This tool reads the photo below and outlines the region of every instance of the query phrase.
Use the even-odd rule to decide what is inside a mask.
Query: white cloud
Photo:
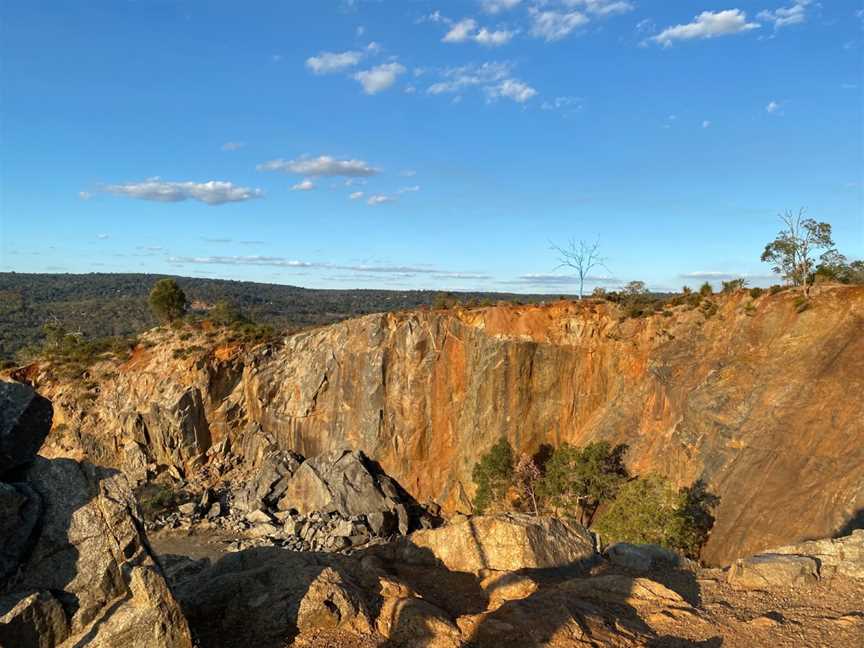
[[[710,128],[712,124],[712,122],[708,120],[704,120],[702,123],[702,128],[705,129]]]
[[[97,234],[96,238],[100,240],[106,240],[110,238],[110,236],[109,234],[99,233],[101,234]]]
[[[365,33],[365,27],[363,26],[358,26],[355,31],[356,36],[358,37],[362,37]]]
[[[502,97],[507,97],[518,103],[525,103],[533,97],[537,95],[537,91],[532,87],[520,81],[513,79],[507,79],[497,85],[486,88],[487,96],[492,100]]]
[[[563,0],[563,5],[571,7],[583,7],[589,13],[601,16],[626,13],[635,10],[635,5],[631,2],[623,0]]]
[[[404,187],[398,190],[397,193],[400,194],[419,192],[421,188],[419,185],[413,185],[415,186]]]
[[[401,171],[400,171],[399,175],[403,177],[412,177],[416,175],[416,170],[406,169]]]
[[[561,12],[557,11],[543,11],[533,8],[529,11],[532,19],[531,35],[542,38],[548,42],[552,42],[563,39],[576,29],[588,23],[589,19],[582,13],[578,11]]]
[[[649,39],[666,47],[670,46],[674,41],[679,40],[706,39],[743,33],[760,27],[759,23],[747,22],[746,13],[738,9],[733,9],[715,12],[705,11],[698,15],[693,22],[670,27],[653,37]]]
[[[459,43],[467,41],[471,38],[471,34],[477,27],[477,22],[473,19],[467,18],[452,24],[451,28],[442,39],[442,42],[451,43]]]
[[[482,10],[490,14],[496,14],[513,9],[519,5],[522,0],[481,0],[480,2]]]
[[[389,88],[394,84],[399,75],[403,74],[407,70],[404,66],[395,62],[391,62],[374,67],[368,70],[359,72],[354,75],[354,79],[360,82],[366,94],[373,95]]]
[[[353,200],[357,200],[361,199],[365,195],[363,191],[355,191],[357,192],[353,192],[349,195],[349,199]]]
[[[322,52],[317,56],[311,57],[306,60],[306,67],[310,69],[313,73],[320,75],[344,71],[349,68],[358,65],[364,56],[364,52],[360,51],[347,51],[342,53]]]
[[[379,170],[373,167],[363,160],[353,159],[339,159],[326,155],[322,155],[316,158],[302,158],[295,160],[276,159],[257,165],[257,171],[276,171],[312,177],[368,177],[378,174]]]
[[[499,83],[510,77],[513,66],[507,62],[488,62],[480,65],[469,65],[446,69],[441,72],[442,81],[436,82],[428,87],[427,92],[434,95],[456,93],[471,87],[488,87]]]
[[[235,142],[227,142],[222,145],[221,148],[224,151],[235,151],[240,149],[246,146],[246,142]]]
[[[367,200],[367,204],[371,206],[375,206],[383,204],[395,202],[397,200],[395,197],[389,196],[382,194],[372,194]]]
[[[783,114],[779,111],[781,111],[782,106],[779,102],[771,100],[766,106],[765,109],[769,114]]]
[[[466,18],[459,21],[454,21],[436,12],[426,19],[433,22],[439,22],[447,24],[450,28],[442,38],[442,42],[449,43],[462,43],[471,41],[487,47],[495,47],[507,44],[514,36],[515,32],[503,29],[493,30],[478,25],[477,21],[471,18]]]
[[[106,185],[100,189],[104,192],[139,199],[161,202],[181,202],[187,200],[197,200],[210,205],[218,205],[230,202],[239,202],[264,196],[262,189],[254,189],[235,185],[230,182],[220,181],[212,181],[200,183],[163,181],[158,176],[138,183],[130,183]]]
[[[305,179],[300,182],[292,186],[291,189],[293,191],[309,191],[315,189],[315,185],[310,179]]]
[[[501,30],[491,31],[485,28],[481,28],[473,37],[473,40],[479,44],[492,47],[504,45],[512,39],[514,32],[506,30]]]
[[[760,12],[757,17],[762,20],[773,23],[775,29],[806,22],[807,18],[807,7],[812,4],[812,0],[795,0],[791,6],[787,7],[782,7],[775,10],[765,10]]]
[[[86,191],[81,191],[77,194],[81,200],[88,200],[93,197],[93,193]]]

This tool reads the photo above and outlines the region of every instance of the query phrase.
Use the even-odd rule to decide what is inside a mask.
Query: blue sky
[[[771,281],[758,255],[778,229],[777,212],[806,206],[811,216],[832,223],[838,248],[852,258],[864,257],[862,94],[862,3],[851,0],[678,1],[620,0],[311,1],[244,2],[156,0],[48,1],[4,2],[0,23],[2,50],[0,269],[24,272],[155,272],[323,287],[369,287],[564,293],[576,290],[549,249],[550,242],[598,239],[607,263],[590,287],[641,278],[658,291],[742,274],[757,286]]]

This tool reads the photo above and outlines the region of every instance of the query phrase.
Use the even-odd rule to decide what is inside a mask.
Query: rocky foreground
[[[0,382],[0,648],[84,648],[169,648],[396,647],[568,646],[853,646],[864,642],[864,530],[845,537],[787,546],[736,561],[729,569],[706,569],[657,547],[620,544],[599,548],[596,537],[575,522],[522,515],[460,516],[445,523],[410,498],[394,481],[358,452],[331,453],[305,460],[279,450],[265,455],[262,470],[226,491],[212,491],[176,506],[176,512],[145,522],[128,480],[116,471],[66,459],[46,459],[33,454],[50,430],[52,405],[24,385]]]

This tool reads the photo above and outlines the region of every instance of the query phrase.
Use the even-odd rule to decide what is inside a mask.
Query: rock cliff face
[[[787,292],[751,300],[745,291],[718,299],[714,316],[683,306],[643,319],[624,319],[614,304],[557,302],[546,306],[506,306],[460,311],[429,311],[369,316],[288,337],[281,344],[248,352],[218,345],[213,332],[185,342],[167,331],[149,333],[128,364],[95,368],[89,392],[31,367],[29,378],[56,404],[58,424],[50,437],[48,454],[86,456],[96,463],[120,466],[133,478],[142,478],[155,463],[192,471],[208,448],[225,440],[231,451],[254,463],[272,446],[310,456],[350,446],[362,450],[420,501],[435,500],[449,512],[465,509],[473,487],[469,474],[477,458],[504,434],[518,450],[535,451],[543,443],[580,445],[600,439],[629,444],[628,462],[633,472],[658,471],[684,485],[703,478],[720,499],[717,522],[703,557],[714,564],[769,547],[850,529],[864,505],[864,338],[864,287],[823,288],[802,313],[795,306],[796,295]]]
[[[24,450],[16,454],[15,467],[0,480],[0,648],[53,648],[61,645],[72,646],[152,648],[192,648],[188,627],[149,549],[135,500],[124,476],[116,471],[64,459],[35,458],[35,447],[28,457]],[[51,421],[51,406],[25,386],[0,382],[0,403],[16,414],[2,423],[15,422],[12,431],[29,431],[28,438],[44,438]]]

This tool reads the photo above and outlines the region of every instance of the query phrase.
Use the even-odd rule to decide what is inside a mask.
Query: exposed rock
[[[351,446],[371,456],[418,501],[438,501],[446,513],[470,511],[471,467],[503,434],[518,452],[532,453],[547,442],[581,445],[597,440],[629,444],[628,463],[632,473],[661,472],[681,486],[702,478],[720,499],[716,523],[701,558],[713,564],[726,564],[734,558],[806,538],[830,536],[864,507],[860,476],[864,471],[864,399],[849,397],[864,392],[864,287],[840,286],[815,290],[809,310],[798,314],[793,290],[760,298],[748,312],[746,292],[715,298],[718,310],[711,318],[685,305],[673,308],[670,317],[622,318],[618,305],[593,301],[373,315],[287,337],[278,347],[264,346],[247,353],[235,346],[215,347],[192,358],[172,359],[172,350],[190,345],[168,331],[151,331],[121,372],[114,366],[93,370],[99,393],[84,417],[73,402],[60,399],[70,444],[83,439],[88,456],[102,455],[123,466],[117,436],[140,443],[151,460],[187,468],[207,445],[230,441],[231,452],[253,466],[275,447],[311,456]],[[34,371],[35,379],[60,396],[69,384]]]
[[[41,514],[41,499],[27,484],[9,484],[0,482],[0,583],[4,582],[17,570],[25,551],[34,541],[33,536]]]
[[[305,515],[313,511],[337,512],[346,517],[361,514],[392,510],[394,505],[390,497],[384,493],[375,477],[368,469],[364,455],[358,451],[337,450],[308,459],[301,464],[287,484],[284,493],[278,503],[279,510],[296,510]]]
[[[619,542],[607,547],[605,554],[612,564],[636,571],[648,571],[658,564],[677,565],[682,561],[675,553],[657,545],[647,544],[639,545]]]
[[[0,480],[13,469],[32,461],[47,435],[51,425],[53,409],[49,401],[36,393],[29,386],[19,383],[0,381]]]
[[[12,648],[54,648],[68,637],[69,629],[66,615],[60,603],[48,591],[40,591],[24,596],[10,596],[0,599],[0,611],[9,610],[0,617],[0,646]]]
[[[864,579],[864,529],[856,529],[850,535],[841,537],[810,541],[790,546],[773,548],[769,551],[774,554],[792,554],[812,557],[818,561],[820,578],[829,578],[839,575],[859,579]]]
[[[760,554],[743,559],[737,560],[730,568],[728,575],[728,582],[735,589],[754,589],[758,590],[811,585],[817,582],[819,578],[819,570],[818,563],[812,558],[805,556],[774,554]]]
[[[577,564],[589,565],[596,558],[593,537],[582,525],[568,523],[555,518],[508,514],[474,517],[436,529],[418,531],[412,534],[403,552],[405,559],[426,562],[437,560],[450,570],[477,573],[485,569],[508,571],[530,568],[558,567]]]
[[[2,456],[6,467],[14,466],[16,483],[0,483],[0,645],[18,648],[52,648],[65,640],[94,648],[111,648],[121,645],[136,648],[192,648],[188,627],[140,532],[143,524],[126,477],[113,471],[66,459],[33,458],[33,441],[43,439],[50,425],[51,405],[24,387],[1,383],[0,390],[3,441],[21,445]]]
[[[25,475],[28,484],[39,497],[43,507],[36,533],[14,576],[6,581],[1,594],[7,602],[32,591],[50,591],[63,608],[65,625],[73,636],[88,634],[92,647],[120,645],[146,648],[169,647],[186,648],[191,642],[186,624],[139,530],[142,524],[126,478],[113,471],[62,459],[52,460],[37,458]],[[45,601],[37,598],[33,614],[17,617],[17,627],[29,619],[36,623],[47,617],[56,628],[56,606]],[[34,614],[47,609],[50,616]]]
[[[252,549],[228,555],[200,573],[178,584],[175,589],[184,611],[204,646],[238,647],[259,646],[284,646],[301,630],[338,628],[366,633],[372,630],[372,619],[366,603],[364,591],[341,566],[341,562],[313,555],[271,549]]]

